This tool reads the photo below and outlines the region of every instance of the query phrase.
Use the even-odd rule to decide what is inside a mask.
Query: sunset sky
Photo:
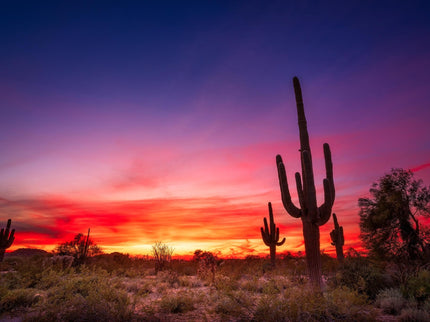
[[[429,186],[430,178],[430,1],[89,1],[3,1],[0,6],[0,224],[3,228],[10,217],[17,238],[11,248],[34,247],[50,250],[57,244],[91,228],[93,240],[107,252],[117,251],[135,254],[148,254],[154,241],[161,241],[175,248],[175,254],[190,254],[196,249],[209,250],[228,256],[269,253],[260,236],[263,217],[268,216],[267,203],[272,202],[276,222],[287,242],[277,251],[304,251],[300,219],[291,218],[282,207],[275,161],[276,154],[282,154],[296,202],[294,173],[300,170],[298,130],[292,79],[296,75],[301,81],[310,137],[319,203],[323,201],[322,180],[324,176],[323,143],[328,141],[332,151],[336,197],[333,209],[345,231],[346,247],[360,248],[357,200],[368,195],[371,183],[395,167],[410,169]],[[321,230],[321,248],[331,254],[334,250],[329,235],[334,223],[331,219]]]

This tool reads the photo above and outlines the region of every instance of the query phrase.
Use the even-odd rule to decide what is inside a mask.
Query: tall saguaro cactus
[[[270,202],[268,203],[269,213],[269,220],[270,224],[269,226],[265,217],[264,220],[264,230],[261,226],[261,232],[262,238],[265,244],[270,247],[270,255],[271,263],[272,267],[275,267],[276,255],[276,246],[282,246],[285,242],[285,238],[279,243],[279,228],[277,228],[274,222],[273,215],[272,206]]]
[[[5,250],[11,246],[15,238],[14,236],[15,230],[14,228],[10,233],[11,219],[9,219],[7,223],[6,229],[2,228],[0,234],[0,262],[2,262],[4,257],[5,251]]]
[[[300,208],[296,207],[291,200],[284,163],[280,155],[276,155],[276,159],[282,200],[283,204],[286,210],[292,217],[301,218],[302,222],[308,271],[311,283],[317,288],[321,288],[321,268],[320,245],[320,237],[319,226],[323,225],[329,220],[335,197],[335,193],[330,146],[326,143],[323,144],[326,171],[326,177],[323,181],[324,193],[324,201],[322,205],[318,207],[317,204],[311,153],[308,134],[301,89],[298,78],[294,77],[293,82],[297,107],[300,142],[301,174],[297,171],[295,176]]]
[[[333,217],[334,223],[335,228],[331,231],[330,236],[332,240],[332,245],[336,247],[336,252],[337,258],[340,263],[342,263],[344,259],[343,248],[344,244],[344,240],[343,227],[338,224],[337,218],[335,213],[333,213]]]

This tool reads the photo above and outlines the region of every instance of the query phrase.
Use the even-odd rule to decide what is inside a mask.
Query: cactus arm
[[[278,175],[281,193],[282,200],[284,207],[289,214],[293,217],[296,218],[300,218],[302,214],[300,209],[298,208],[293,204],[289,190],[286,174],[285,168],[282,159],[281,155],[277,155],[276,158],[277,167],[278,171]]]
[[[264,223],[264,231],[266,236],[269,237],[270,237],[270,231],[268,227],[267,220],[266,218],[263,219]]]
[[[282,241],[277,243],[276,245],[278,246],[282,246],[285,242],[286,240],[285,236]]]
[[[333,167],[331,155],[330,147],[328,143],[324,143],[323,147],[324,151],[324,155],[326,171],[326,177],[328,180],[330,185],[330,189],[332,200],[332,204],[334,203],[335,197],[335,191],[333,175]]]
[[[265,231],[264,232],[263,228],[259,228],[261,229],[261,233],[263,241],[264,242],[266,246],[270,246],[270,243],[268,239],[267,238]]]
[[[323,225],[330,219],[330,215],[334,201],[335,197],[335,191],[333,177],[333,169],[332,165],[331,154],[329,145],[326,142],[323,146],[324,148],[324,152],[326,171],[326,177],[323,181],[324,191],[324,202],[319,208],[319,219],[317,223],[319,226]]]
[[[272,206],[271,207],[271,203],[268,204],[269,212],[270,229],[269,234],[270,232],[270,238],[273,242],[274,239],[276,242],[276,227],[274,222]]]
[[[323,182],[324,190],[324,202],[318,209],[318,213],[319,219],[318,217],[317,225],[321,226],[328,222],[330,218],[331,213],[332,209],[332,205],[331,201],[332,201],[330,185],[328,180],[324,178]]]
[[[15,237],[14,236],[15,230],[14,228],[10,234],[10,236],[6,245],[6,248],[9,248],[12,244],[14,241]]]
[[[301,176],[299,172],[296,172],[295,174],[297,193],[298,191],[298,196],[299,202],[301,209],[305,209],[305,202],[303,190]]]

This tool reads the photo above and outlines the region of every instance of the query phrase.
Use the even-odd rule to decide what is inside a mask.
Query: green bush
[[[430,299],[430,271],[426,270],[421,270],[417,275],[412,277],[408,280],[403,288],[404,295],[407,297],[410,297],[418,301],[419,305],[423,303],[428,299]]]
[[[194,310],[194,302],[191,296],[184,292],[180,292],[173,295],[167,295],[163,296],[160,302],[160,310],[164,313],[183,313],[188,312]]]
[[[39,301],[40,297],[36,295],[36,290],[32,289],[15,289],[11,290],[2,296],[0,300],[0,312],[12,312],[17,309],[30,307]]]
[[[39,306],[39,314],[33,319],[37,321],[122,321],[131,319],[133,314],[130,307],[130,303],[126,291],[116,289],[112,282],[101,272],[93,272],[85,271],[78,274],[71,274],[64,279],[60,280],[58,284],[47,291],[47,297],[45,302]]]
[[[336,275],[337,276],[329,281],[336,287],[345,286],[351,289],[367,295],[370,299],[374,300],[379,292],[384,289],[392,287],[393,283],[391,277],[387,274],[385,274],[381,268],[370,262],[367,258],[361,257],[350,257],[345,259],[344,266]]]

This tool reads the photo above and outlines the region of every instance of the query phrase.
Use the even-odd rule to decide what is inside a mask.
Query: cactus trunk
[[[274,268],[276,264],[276,246],[277,245],[274,244],[270,245],[270,262],[272,267]]]
[[[307,221],[302,221],[303,227],[303,233],[305,245],[306,259],[308,274],[310,280],[313,286],[317,287],[319,290],[322,286],[321,276],[322,275],[320,253],[320,236],[319,227],[311,222]]]
[[[307,265],[309,278],[313,286],[320,289],[322,285],[321,274],[320,237],[319,226],[323,225],[329,220],[335,197],[335,192],[330,147],[326,142],[323,146],[326,170],[326,177],[323,181],[324,193],[324,201],[322,205],[318,207],[314,179],[311,150],[309,143],[309,137],[307,129],[307,122],[305,117],[303,99],[300,84],[298,78],[294,77],[293,81],[297,108],[300,142],[301,173],[297,172],[295,176],[300,208],[295,206],[292,201],[290,193],[284,164],[280,155],[276,157],[281,194],[283,205],[287,212],[293,217],[302,219]]]

